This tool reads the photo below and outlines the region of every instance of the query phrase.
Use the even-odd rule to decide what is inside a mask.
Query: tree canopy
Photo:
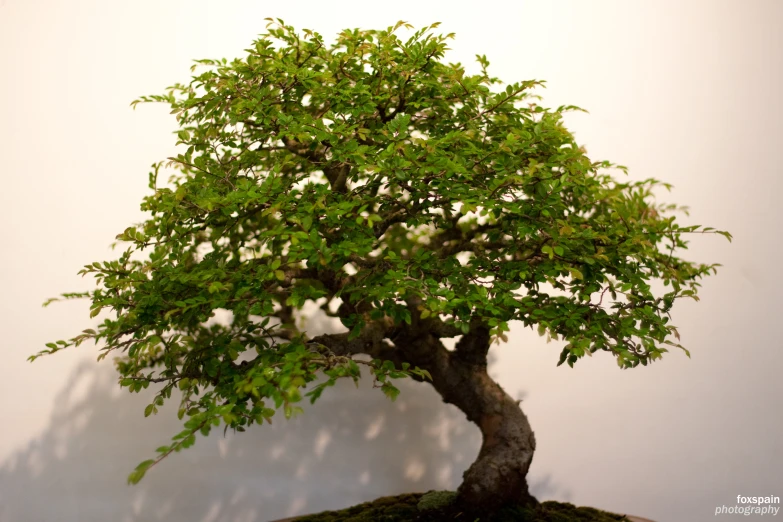
[[[163,383],[145,415],[153,414],[176,389],[183,391],[178,417],[187,418],[184,430],[128,478],[136,483],[150,466],[221,424],[237,430],[271,419],[278,408],[291,417],[304,392],[313,401],[340,377],[358,379],[365,364],[382,390],[393,398],[398,392],[389,379],[407,376],[432,380],[426,357],[412,360],[399,352],[397,339],[416,325],[437,338],[462,338],[460,352],[468,355],[471,334],[503,342],[513,320],[565,343],[558,360],[571,366],[586,355],[608,351],[623,369],[659,360],[669,347],[682,348],[670,311],[679,298],[697,298],[698,281],[717,267],[681,259],[686,234],[723,231],[679,224],[673,213],[683,208],[656,202],[657,180],[620,181],[606,171],[626,169],[605,161],[592,161],[563,124],[563,114],[579,107],[544,108],[533,91],[542,81],[505,84],[489,74],[487,57],[477,56],[480,74],[468,74],[462,64],[443,61],[451,35],[434,34],[437,23],[400,38],[402,22],[385,30],[345,30],[329,45],[318,33],[272,21],[242,59],[196,61],[192,80],[134,102],[165,102],[177,119],[179,154],[153,165],[143,209],[150,218],[116,236],[127,247],[118,259],[90,264],[79,273],[96,276],[96,290],[62,296],[91,300],[91,318],[104,311],[112,312],[95,328],[49,346],[33,358],[90,340],[101,344],[99,359],[115,355],[121,385],[133,392]],[[344,335],[305,331],[297,318],[309,302],[347,327]],[[229,323],[209,321],[219,309],[231,312]],[[169,183],[160,183],[158,174],[171,171]]]

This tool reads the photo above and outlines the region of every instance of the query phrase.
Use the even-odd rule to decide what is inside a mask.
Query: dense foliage
[[[436,24],[399,39],[400,23],[385,30],[346,30],[329,46],[315,31],[300,32],[275,21],[241,60],[197,60],[202,69],[189,83],[134,102],[166,102],[177,119],[180,154],[152,166],[149,194],[141,205],[150,218],[116,236],[128,246],[119,259],[87,265],[81,273],[94,275],[99,285],[91,292],[63,295],[92,300],[91,317],[110,311],[97,328],[49,345],[39,356],[90,340],[102,344],[100,358],[115,355],[122,385],[134,393],[154,383],[164,384],[144,414],[153,414],[176,389],[183,391],[178,417],[187,419],[184,430],[129,477],[136,483],[151,465],[221,424],[237,430],[268,420],[282,407],[286,417],[295,414],[305,386],[312,401],[339,377],[359,378],[359,364],[368,365],[379,387],[393,398],[398,392],[389,379],[411,375],[428,380],[428,372],[391,357],[393,333],[412,324],[424,324],[437,337],[457,337],[482,324],[493,340],[505,341],[510,322],[519,321],[565,343],[558,362],[572,365],[583,356],[606,350],[625,369],[656,360],[680,337],[669,316],[676,299],[696,296],[698,280],[716,268],[680,259],[686,233],[713,231],[696,226],[680,226],[671,213],[679,208],[654,202],[657,180],[619,182],[605,171],[612,163],[591,161],[563,124],[562,114],[577,107],[545,108],[532,101],[536,80],[505,85],[488,74],[488,59],[479,55],[480,74],[467,74],[462,65],[442,62],[449,37],[431,33]],[[322,337],[302,330],[296,319],[305,305],[312,302],[348,328],[338,352]],[[229,323],[209,321],[218,309],[230,311]],[[168,167],[174,170],[168,185],[157,179]],[[359,353],[370,353],[372,360],[352,357]],[[665,291],[652,290],[659,279]]]

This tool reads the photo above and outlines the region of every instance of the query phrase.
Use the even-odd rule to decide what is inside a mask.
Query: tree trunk
[[[513,400],[487,373],[486,356],[489,345],[489,336],[480,331],[463,337],[454,352],[447,351],[439,340],[430,336],[401,344],[405,346],[418,346],[414,353],[404,350],[412,363],[428,370],[433,378],[432,384],[446,403],[454,404],[481,430],[483,442],[477,459],[463,475],[463,482],[458,489],[458,501],[469,510],[493,510],[508,504],[535,504],[536,500],[530,495],[526,478],[535,451],[535,438],[527,418],[521,410],[518,401]]]
[[[403,327],[378,322],[368,325],[357,339],[348,340],[348,333],[317,336],[311,341],[324,345],[339,355],[363,353],[400,365],[404,362],[428,370],[432,377],[431,383],[446,403],[454,404],[482,431],[483,443],[477,459],[463,475],[463,482],[458,489],[458,501],[467,512],[480,511],[487,514],[506,504],[535,504],[536,500],[529,493],[526,478],[535,450],[534,434],[517,401],[513,400],[487,373],[487,355],[490,343],[489,328],[478,319],[471,321],[469,332],[463,335],[453,351],[447,350],[440,340],[441,334],[448,333],[447,338],[457,335],[453,330],[443,331],[445,327],[437,321],[421,321],[417,313],[412,313],[412,325]],[[410,308],[416,312],[415,301]]]
[[[482,445],[477,459],[463,475],[463,481],[458,490],[459,498],[465,505],[491,509],[510,503],[532,504],[536,502],[529,492],[526,477],[531,464],[535,448],[535,438],[529,422],[517,403],[487,374],[486,367],[474,367],[464,371],[464,382],[454,386],[435,386],[447,402],[451,402],[465,413],[468,419],[478,426],[482,434]]]

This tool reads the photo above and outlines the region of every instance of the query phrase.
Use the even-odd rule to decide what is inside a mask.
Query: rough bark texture
[[[525,503],[535,502],[529,494],[526,478],[532,460],[535,447],[534,435],[526,417],[515,402],[488,376],[485,368],[474,372],[456,403],[481,430],[484,439],[477,459],[463,475],[464,480],[458,490],[460,497],[467,505],[496,506],[510,502]]]
[[[489,329],[479,320],[472,321],[468,334],[463,335],[453,351],[447,350],[439,337],[456,337],[457,333],[438,320],[421,320],[415,312],[411,325],[395,325],[389,321],[371,322],[358,337],[348,341],[348,334],[334,334],[315,337],[312,341],[323,345],[339,355],[368,354],[375,358],[392,361],[399,367],[403,361],[428,371],[432,377],[431,383],[446,403],[455,405],[481,430],[483,442],[477,459],[463,475],[463,482],[458,490],[458,501],[468,509],[479,509],[486,512],[507,504],[535,504],[536,500],[529,494],[526,478],[535,451],[535,438],[527,419],[519,406],[487,373],[487,354],[490,346]],[[412,301],[410,309],[416,311],[416,303]]]
[[[391,338],[402,353],[402,359],[428,370],[433,378],[432,384],[446,403],[454,404],[481,430],[483,442],[477,459],[463,475],[463,482],[458,490],[460,502],[471,508],[491,509],[511,503],[534,504],[535,500],[529,493],[526,477],[535,451],[535,438],[529,423],[519,406],[487,373],[487,353],[489,346],[489,336],[486,328],[477,324],[458,342],[455,351],[448,351],[437,337],[420,330],[398,332]]]

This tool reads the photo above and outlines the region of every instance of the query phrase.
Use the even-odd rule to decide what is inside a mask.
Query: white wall
[[[559,348],[518,327],[498,353],[494,372],[510,394],[521,395],[539,441],[531,476],[537,496],[648,516],[661,522],[712,520],[716,505],[734,505],[737,495],[783,495],[779,317],[782,212],[775,203],[781,191],[783,136],[783,3],[776,0],[613,2],[394,2],[388,11],[371,2],[204,2],[0,0],[0,246],[0,322],[3,336],[0,377],[0,521],[256,521],[344,506],[385,494],[455,487],[478,449],[478,432],[426,387],[408,385],[395,405],[365,384],[359,392],[349,384],[330,393],[303,418],[224,438],[218,434],[163,462],[138,487],[125,486],[126,474],[179,428],[171,407],[153,419],[143,419],[144,397],[120,394],[109,363],[95,364],[95,348],[87,346],[30,364],[24,359],[47,343],[92,326],[85,303],[66,303],[42,310],[40,302],[63,291],[89,289],[90,282],[75,275],[83,264],[113,256],[107,245],[129,224],[144,219],[137,206],[146,192],[148,165],[172,154],[174,121],[163,106],[128,107],[129,101],[187,79],[191,58],[240,56],[271,15],[331,37],[343,27],[385,27],[402,18],[418,26],[440,20],[443,32],[457,32],[450,60],[470,64],[475,53],[488,55],[495,75],[508,80],[545,79],[544,105],[576,104],[590,111],[566,120],[593,157],[628,165],[633,179],[655,177],[676,185],[668,200],[691,206],[690,222],[730,230],[736,238],[731,245],[718,236],[693,236],[690,259],[725,264],[717,276],[705,280],[700,303],[681,302],[675,317],[692,360],[676,352],[650,367],[621,372],[607,354],[580,362],[575,369],[555,367]]]

